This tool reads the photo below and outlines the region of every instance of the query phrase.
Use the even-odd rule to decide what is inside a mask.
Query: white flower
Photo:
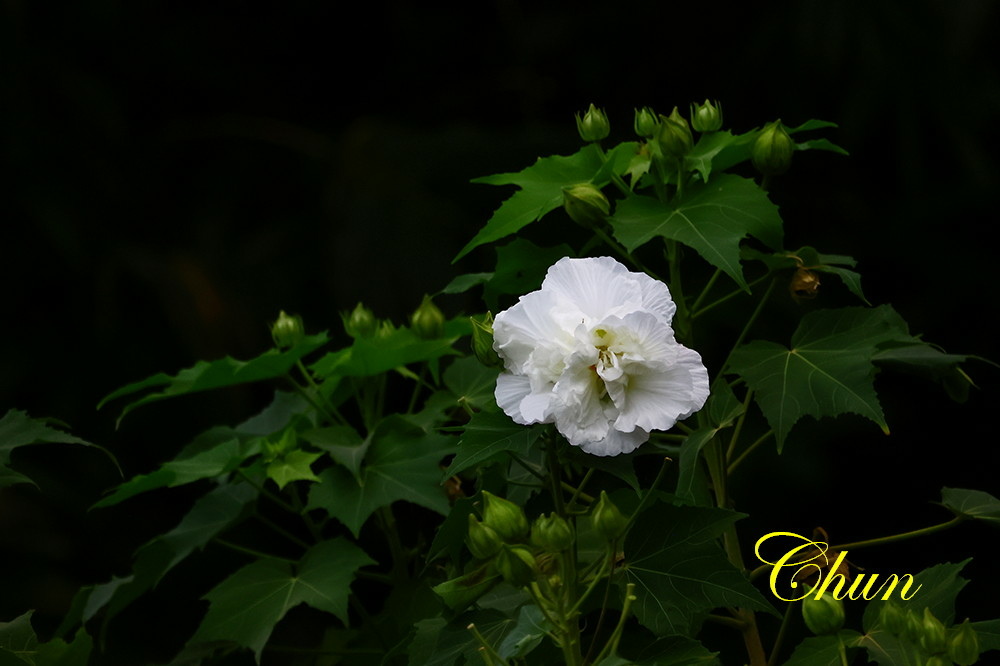
[[[633,273],[610,257],[574,259],[565,257],[550,267],[540,290],[522,296],[517,304],[496,316],[494,323],[494,347],[504,361],[506,370],[498,378],[495,393],[498,405],[518,424],[553,423],[569,442],[592,454],[606,456],[630,452],[648,440],[650,430],[665,430],[702,408],[709,395],[709,379],[699,354],[677,343],[670,324],[676,308],[666,285],[640,273]]]

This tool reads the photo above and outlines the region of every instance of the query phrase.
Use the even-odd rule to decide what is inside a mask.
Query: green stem
[[[658,281],[662,281],[654,272],[643,264],[639,259],[635,257],[623,246],[616,241],[601,228],[596,226],[591,229],[597,237],[614,251],[620,257],[634,268],[645,273]]]
[[[299,510],[252,479],[241,469],[237,469],[236,473],[258,491],[262,495],[266,497],[287,511],[294,514],[300,514]]]
[[[717,306],[723,304],[731,299],[747,293],[744,289],[737,289],[696,311],[692,315],[692,319],[696,319]],[[748,283],[748,287],[751,288],[762,282],[770,276],[766,274]]]
[[[390,575],[398,581],[408,579],[406,568],[406,556],[396,525],[395,519],[390,504],[377,509],[376,514],[389,546],[393,563]]]
[[[771,649],[770,656],[766,666],[777,666],[777,659],[780,649],[786,637],[792,615],[797,602],[791,601],[786,607],[779,630]]]
[[[215,536],[212,541],[231,550],[252,556],[259,559],[268,559],[280,561],[292,564],[298,564],[298,560],[270,554],[237,544],[231,542]]]
[[[728,475],[732,475],[736,468],[757,448],[769,439],[774,433],[773,428],[762,435],[756,440],[734,461],[729,466],[727,472]]]
[[[731,357],[733,353],[743,342],[762,310],[774,288],[777,280],[772,280],[768,287],[741,331],[719,371],[719,377],[727,368]]]
[[[594,472],[594,468],[589,468],[574,490],[572,489],[573,494],[571,496],[566,505],[567,511],[571,511],[579,498],[583,498],[585,502],[592,503],[594,498],[582,492],[583,489],[589,481]]]
[[[692,320],[683,293],[680,254],[680,250],[677,241],[668,239],[666,243],[669,266],[669,273],[670,277],[669,288],[670,293],[676,305],[676,311],[674,321],[678,338],[691,343],[692,333],[691,324]]]
[[[323,398],[319,385],[315,381],[312,375],[304,365],[301,360],[297,360],[296,366],[301,374],[305,378],[307,383],[317,397],[317,401],[310,400],[311,403],[320,411],[333,423],[338,423],[341,425],[347,425],[347,420],[331,405]]]
[[[743,402],[742,411],[738,419],[725,456],[725,461],[728,463],[734,452],[746,418],[748,407],[753,395],[753,390],[748,390]]]
[[[831,546],[830,550],[842,551],[850,549],[855,549],[886,544],[901,541],[932,534],[949,529],[965,521],[966,517],[961,515],[957,515],[949,521],[932,526],[894,535],[844,544],[839,544],[835,546]]]
[[[625,528],[623,529],[622,534],[626,534],[639,515],[652,503],[655,491],[665,477],[666,471],[668,466],[673,460],[668,457],[664,457],[660,470],[647,491],[642,497],[639,505],[629,518]]]
[[[707,296],[719,277],[722,273],[722,269],[716,269],[691,307],[691,311],[697,313],[691,316],[693,318],[697,316],[698,309],[702,302]]]
[[[621,613],[617,624],[614,631],[602,650],[595,659],[593,663],[599,663],[607,656],[616,653],[624,630],[625,623],[630,613],[632,603],[638,598],[634,595],[635,583],[628,583],[626,586],[625,596]]]
[[[466,627],[475,637],[481,646],[482,652],[484,659],[488,665],[499,664],[507,664],[506,660],[498,653],[494,649],[480,632],[473,622]]]
[[[611,176],[613,182],[623,195],[628,196],[632,194],[631,190],[618,174],[612,173]],[[603,148],[598,143],[594,143],[594,148],[595,147],[603,165],[608,163],[608,158],[606,153]]]
[[[531,475],[543,482],[547,482],[545,476],[539,472],[531,465],[512,452],[508,451],[509,457]]]
[[[605,592],[602,601],[600,611],[597,622],[593,631],[593,635],[585,657],[583,662],[588,662],[598,639],[603,622],[606,615],[612,582],[614,575],[614,561],[617,551],[617,540],[608,543],[608,554],[606,560],[609,564],[609,571],[605,587]],[[581,598],[576,605],[577,607],[584,600]],[[593,589],[593,584],[588,588],[588,592]]]
[[[737,618],[713,614],[707,614],[706,620],[720,625],[725,626],[741,631],[744,629],[745,623]]]
[[[265,525],[277,533],[303,548],[306,549],[310,548],[310,544],[280,526],[264,516],[257,514],[254,516]]]

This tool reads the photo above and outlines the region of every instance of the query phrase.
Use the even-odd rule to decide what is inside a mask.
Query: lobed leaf
[[[890,306],[881,306],[873,309],[855,308],[816,311],[804,316],[792,337],[790,349],[776,343],[761,341],[752,342],[735,350],[730,360],[731,369],[743,377],[756,394],[756,400],[776,435],[779,451],[793,425],[804,416],[820,417],[856,413],[876,423],[888,434],[888,428],[874,388],[875,367],[872,362],[881,344],[909,336],[905,323]]]
[[[535,164],[517,173],[505,173],[475,179],[471,182],[495,185],[517,185],[520,189],[497,209],[485,226],[456,256],[453,263],[478,246],[495,241],[515,233],[529,224],[540,219],[547,213],[561,206],[563,202],[563,189],[578,184],[592,182],[599,187],[606,185],[613,175],[620,175],[627,170],[629,161],[636,148],[635,143],[623,143],[609,152],[606,166],[596,145],[590,144],[570,156],[552,156],[538,159]]]
[[[296,566],[283,561],[262,559],[245,566],[207,593],[204,598],[211,602],[209,610],[189,644],[214,641],[232,641],[253,651],[259,664],[263,648],[274,627],[290,609],[302,603],[334,615],[344,623],[348,623],[347,606],[350,587],[358,568],[375,563],[363,550],[343,537],[319,543],[308,550]]]
[[[97,448],[106,454],[120,471],[117,461],[111,453],[104,448],[51,426],[55,421],[51,419],[39,418],[32,418],[23,410],[11,409],[0,420],[0,488],[20,483],[34,483],[31,479],[7,466],[13,451],[20,447],[44,443],[62,443],[75,444]]]
[[[508,415],[498,412],[481,412],[474,415],[464,428],[455,456],[444,473],[444,478],[448,478],[487,461],[491,461],[505,452],[511,452],[525,457],[544,430],[542,426],[525,426],[514,423]]]
[[[358,479],[343,467],[331,467],[320,474],[320,482],[311,487],[307,509],[322,509],[345,525],[357,536],[368,517],[378,508],[399,500],[409,501],[444,515],[448,514],[450,508],[446,493],[441,484],[441,460],[454,451],[453,438],[435,433],[427,433],[397,418],[392,418],[380,425],[374,433]]]
[[[619,203],[614,215],[609,219],[617,239],[631,252],[656,237],[678,241],[694,249],[707,261],[727,274],[742,288],[748,290],[740,262],[740,242],[749,235],[774,248],[781,247],[783,233],[778,209],[754,182],[734,175],[726,174],[707,184],[693,184],[680,200],[665,204],[654,198],[638,195],[629,197]]]
[[[677,507],[661,503],[643,512],[627,534],[625,545],[625,582],[636,583],[633,607],[639,622],[657,634],[690,634],[695,614],[725,606],[737,607],[774,612],[771,606],[750,583],[744,574],[732,566],[716,539],[731,523],[740,518],[741,514],[721,509],[695,507]]]
[[[850,630],[842,630],[835,633],[810,637],[805,639],[798,645],[788,661],[784,662],[784,666],[841,666],[845,663],[851,663],[853,649],[847,653],[846,648],[857,648],[862,635],[857,632]],[[843,653],[846,653],[847,661],[844,661]]]
[[[330,338],[323,332],[306,338],[287,350],[270,349],[254,359],[242,361],[227,357],[213,361],[201,361],[173,376],[164,373],[160,373],[118,389],[102,399],[98,405],[99,409],[112,400],[162,387],[162,391],[149,393],[125,406],[118,419],[118,423],[132,410],[142,405],[168,398],[213,389],[271,379],[283,376],[302,358],[327,343]]]
[[[1000,500],[987,492],[976,490],[950,488],[944,487],[942,491],[942,504],[957,514],[965,517],[983,521],[1000,527]]]

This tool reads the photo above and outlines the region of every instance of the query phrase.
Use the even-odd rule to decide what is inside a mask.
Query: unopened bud
[[[923,612],[922,631],[920,638],[920,643],[929,654],[939,654],[944,652],[947,648],[947,640],[946,629],[943,623],[935,617],[928,607],[925,607]]]
[[[499,536],[491,527],[480,522],[475,515],[470,513],[468,517],[468,531],[466,543],[470,551],[475,558],[483,560],[491,558],[499,551],[503,544]]]
[[[443,332],[445,319],[443,314],[439,308],[433,303],[429,296],[424,296],[422,303],[413,314],[411,318],[411,326],[415,334],[419,337],[425,339],[436,339],[443,336]]]
[[[765,175],[775,175],[783,173],[788,170],[795,148],[794,143],[779,120],[765,125],[758,135],[751,149],[751,155],[752,163],[759,172]]]
[[[511,546],[505,545],[497,552],[495,561],[497,569],[506,581],[516,587],[525,587],[534,581],[538,572],[534,556],[527,547],[518,545]]]
[[[831,594],[823,593],[818,600],[813,593],[804,598],[802,602],[802,615],[807,626],[815,635],[823,635],[833,633],[842,628],[845,620],[845,613],[842,601],[837,599]]]
[[[601,491],[598,503],[594,506],[591,519],[594,528],[606,541],[612,541],[618,538],[625,531],[628,521],[610,499],[605,491]]]
[[[905,611],[897,605],[889,602],[882,603],[879,617],[881,626],[886,629],[886,631],[895,636],[899,636],[904,633],[907,625],[907,620]]]
[[[272,339],[279,348],[287,348],[293,346],[304,338],[304,325],[301,317],[297,315],[291,316],[286,314],[283,310],[279,312],[279,318],[272,324],[271,329]]]
[[[670,116],[660,116],[660,123],[656,138],[662,154],[666,157],[681,159],[690,152],[693,146],[693,137],[688,122],[679,113],[675,106]]]
[[[563,189],[563,206],[569,217],[582,226],[590,228],[604,222],[610,211],[610,204],[608,199],[598,187],[589,183],[582,183]]]
[[[634,129],[637,135],[644,138],[652,138],[656,133],[658,128],[659,122],[653,110],[649,107],[642,107],[644,108],[635,110]]]
[[[940,655],[932,655],[924,664],[923,666],[952,666],[952,662],[948,660]]]
[[[610,124],[604,111],[595,107],[594,104],[590,104],[588,109],[582,118],[577,113],[575,117],[579,133],[582,139],[586,142],[594,142],[602,140],[608,136],[610,131]]]
[[[569,549],[573,543],[573,531],[569,523],[563,517],[553,512],[550,516],[541,515],[531,527],[531,543],[547,551],[555,553]]]
[[[950,631],[947,643],[947,654],[951,661],[960,666],[970,666],[978,661],[980,652],[980,647],[977,633],[966,619],[962,624],[955,627]]]
[[[521,507],[503,498],[498,497],[487,491],[483,491],[484,502],[483,515],[483,522],[490,527],[507,543],[522,541],[528,536],[529,530],[528,521]]]
[[[372,311],[368,309],[359,302],[350,314],[342,313],[341,316],[345,330],[352,338],[369,338],[375,335],[377,328],[377,322]]]
[[[503,364],[493,345],[494,340],[493,325],[494,319],[491,312],[487,312],[482,318],[470,317],[470,321],[472,329],[471,344],[473,352],[478,360],[487,367],[499,367]]]
[[[721,109],[721,105],[716,101],[715,104],[706,99],[702,105],[691,105],[691,124],[694,130],[701,132],[713,132],[719,130],[722,126],[723,121]]]

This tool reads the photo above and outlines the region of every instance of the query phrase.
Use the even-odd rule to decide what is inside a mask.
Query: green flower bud
[[[656,136],[661,152],[664,156],[678,159],[682,158],[689,153],[693,146],[693,137],[687,121],[679,113],[675,106],[670,116],[660,116],[660,125]]]
[[[439,308],[434,304],[430,297],[425,295],[421,304],[411,317],[411,326],[415,334],[419,337],[425,339],[436,339],[442,337],[445,319],[443,314]]]
[[[484,498],[483,522],[494,530],[507,543],[522,541],[529,535],[529,525],[527,519],[521,507],[503,498],[494,495],[484,490],[482,494]]]
[[[920,643],[927,652],[931,654],[939,654],[944,653],[947,648],[947,637],[945,625],[933,615],[929,608],[925,607],[923,612],[922,631],[920,638]]]
[[[594,142],[599,141],[607,137],[610,131],[610,126],[605,112],[601,109],[596,108],[593,104],[590,104],[588,109],[582,118],[577,113],[575,116],[579,133],[582,139],[586,142]]]
[[[527,547],[518,545],[511,546],[505,545],[498,551],[495,562],[497,569],[507,582],[517,587],[525,587],[535,580],[538,572],[534,556]]]
[[[765,125],[758,135],[751,149],[751,155],[752,163],[759,172],[765,175],[775,175],[783,173],[788,170],[795,148],[795,144],[784,128],[780,119]]]
[[[628,523],[627,519],[611,501],[606,492],[602,490],[598,503],[594,506],[591,518],[594,529],[607,541],[613,541],[622,535]]]
[[[493,557],[501,548],[503,544],[499,536],[491,527],[480,522],[475,515],[470,513],[468,517],[468,532],[466,540],[466,544],[475,558],[483,560]]]
[[[897,605],[889,602],[882,603],[880,611],[880,624],[891,634],[895,636],[900,636],[906,630],[907,620],[905,611]]]
[[[691,105],[691,124],[694,130],[701,132],[713,132],[719,130],[722,126],[723,119],[722,118],[721,106],[716,100],[715,104],[706,99],[702,105]]]
[[[923,627],[921,615],[909,608],[905,614],[906,624],[901,636],[912,643],[919,643],[923,632]]]
[[[832,594],[824,593],[818,599],[811,593],[802,600],[802,616],[808,628],[816,635],[823,635],[833,633],[841,629],[845,619],[845,613],[842,601],[834,598]]]
[[[962,624],[955,627],[949,632],[947,643],[947,654],[951,661],[960,666],[969,666],[976,663],[979,659],[980,649],[977,632],[972,628],[967,619]]]
[[[395,327],[389,320],[384,320],[379,323],[374,336],[377,339],[385,339],[393,335],[397,329]]]
[[[568,522],[558,514],[553,513],[548,516],[540,516],[531,527],[531,543],[549,552],[561,552],[570,548],[574,541],[572,528]]]
[[[634,129],[637,135],[644,138],[652,138],[658,130],[659,122],[653,110],[649,107],[642,107],[644,108],[635,110]]]
[[[363,304],[359,302],[350,314],[341,313],[341,316],[345,330],[351,338],[369,338],[374,336],[377,330],[377,322],[372,311],[363,306]]]
[[[493,315],[488,311],[481,319],[470,317],[472,328],[471,342],[473,353],[482,364],[488,367],[500,367],[503,363],[493,347]]]
[[[952,662],[939,655],[933,655],[925,662],[924,666],[952,666]]]
[[[297,315],[291,316],[286,314],[283,310],[279,312],[279,318],[271,325],[271,333],[274,343],[280,348],[286,348],[291,347],[304,338],[304,325],[301,317]]]
[[[610,202],[597,186],[589,183],[583,183],[563,189],[563,206],[569,217],[582,226],[590,228],[603,222],[610,212]]]

